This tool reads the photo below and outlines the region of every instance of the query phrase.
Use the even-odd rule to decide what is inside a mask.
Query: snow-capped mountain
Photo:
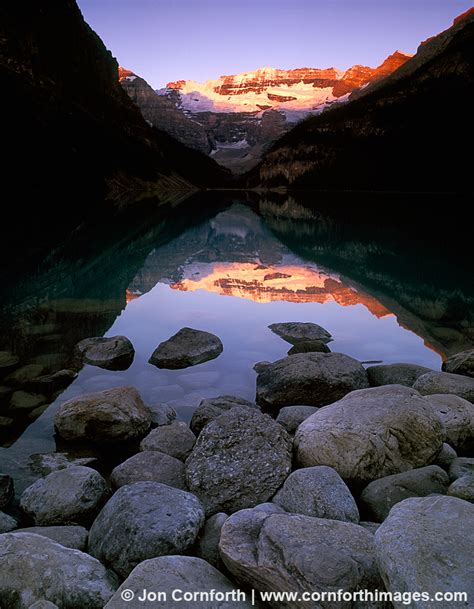
[[[229,75],[200,83],[190,80],[179,80],[168,83],[165,88],[155,91],[141,78],[129,70],[121,68],[119,74],[120,82],[131,98],[140,108],[145,118],[154,126],[167,132],[190,147],[196,148],[212,156],[217,162],[238,172],[248,170],[256,164],[265,150],[297,122],[310,115],[320,113],[335,103],[343,103],[353,91],[360,89],[389,75],[405,63],[412,56],[396,51],[376,68],[356,65],[343,72],[333,67],[327,69],[305,68],[286,70],[267,67],[235,75]]]

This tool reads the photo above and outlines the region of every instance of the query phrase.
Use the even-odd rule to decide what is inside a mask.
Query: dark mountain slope
[[[282,186],[294,189],[310,188],[421,191],[472,191],[472,155],[469,151],[473,135],[472,109],[474,98],[474,14],[470,12],[446,31],[422,44],[415,56],[385,80],[373,85],[346,105],[330,110],[318,117],[306,120],[276,143],[258,168],[248,176],[247,184],[268,187]]]

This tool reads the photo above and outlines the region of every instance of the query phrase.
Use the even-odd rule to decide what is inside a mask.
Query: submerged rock
[[[458,374],[453,374],[445,372],[430,372],[418,378],[413,387],[423,395],[442,394],[453,394],[474,403],[474,378],[472,378]]]
[[[442,446],[444,439],[444,430],[441,422],[425,400],[415,390],[399,385],[390,385],[352,392],[337,402],[319,410],[300,425],[295,436],[296,461],[303,467],[318,465],[327,465],[334,468],[344,479],[365,482],[425,465],[431,462]]]
[[[56,471],[43,478],[38,480],[25,490],[20,499],[20,505],[24,512],[32,518],[37,525],[73,524],[91,521],[109,495],[109,490],[103,477],[95,470],[82,466],[70,466],[69,468]]]
[[[63,369],[52,374],[40,376],[31,380],[27,383],[27,387],[34,391],[47,395],[49,395],[70,385],[78,376],[77,372],[69,369]]]
[[[466,592],[469,600],[474,597],[474,579],[472,575],[472,549],[474,545],[474,505],[453,497],[441,496],[409,498],[394,506],[388,517],[375,533],[376,555],[381,574],[387,589],[392,592],[409,591],[426,591],[432,598],[436,592],[450,592],[457,591]],[[410,606],[416,609],[425,609],[429,606],[424,599],[413,599]],[[407,604],[400,602],[394,602],[395,609],[400,609]],[[469,602],[463,605],[469,607]]]
[[[43,476],[45,476],[54,471],[65,469],[71,465],[82,466],[87,466],[97,462],[97,458],[92,456],[88,457],[78,457],[62,452],[53,452],[51,453],[40,453],[32,454],[29,459],[29,466],[31,470]]]
[[[84,339],[77,344],[76,348],[83,362],[90,365],[99,367],[110,370],[124,370],[130,367],[133,361],[135,353],[134,347],[128,338],[124,336],[116,336],[112,337],[96,337]]]
[[[146,435],[151,426],[151,413],[142,400],[137,390],[132,387],[121,387],[94,393],[88,394],[74,398],[63,404],[56,414],[54,422],[57,432],[63,439],[73,441],[88,441],[96,443],[108,442],[112,443],[139,439]]]
[[[240,397],[236,396],[223,395],[213,398],[207,398],[202,400],[194,412],[191,420],[190,427],[197,436],[207,424],[228,410],[238,406],[248,407],[258,409],[257,405]]]
[[[159,368],[178,369],[186,368],[192,366],[214,359],[222,353],[223,349],[222,343],[218,337],[208,332],[185,327],[180,330],[173,336],[169,339],[159,344],[148,361]]]
[[[331,341],[332,337],[330,333],[322,327],[314,323],[308,322],[287,322],[283,323],[275,323],[268,326],[271,331],[279,336],[284,340],[295,346],[299,346],[312,341],[318,341],[323,343],[327,343]]]
[[[445,372],[474,377],[474,349],[470,349],[453,355],[443,362],[442,369]]]
[[[187,424],[181,421],[175,421],[168,425],[158,427],[150,432],[141,442],[140,447],[140,451],[158,451],[166,454],[181,460],[185,460],[190,453],[196,441],[196,437],[190,429]]]
[[[10,405],[10,409],[18,411],[26,411],[35,409],[47,403],[47,399],[44,395],[20,390],[14,392],[11,398]]]
[[[32,533],[46,537],[57,543],[69,548],[85,551],[87,546],[88,530],[81,526],[68,525],[70,526],[37,526],[18,529],[16,532]]]
[[[155,427],[170,424],[176,419],[177,415],[176,411],[170,406],[166,404],[153,404],[148,406],[151,413],[152,421],[152,426]]]
[[[378,522],[382,522],[388,515],[394,505],[410,497],[420,497],[435,494],[446,494],[449,484],[449,478],[446,472],[436,465],[432,465],[378,479],[370,483],[362,492],[360,500],[367,513],[368,517]]]
[[[167,454],[160,452],[147,450],[134,455],[118,466],[112,471],[111,478],[111,482],[114,488],[119,488],[124,485],[142,481],[156,481],[180,489],[186,489],[186,485],[184,473],[184,464],[179,460]]]
[[[281,408],[275,420],[284,427],[290,434],[294,434],[301,423],[310,416],[319,410],[319,407],[295,405]]]
[[[58,605],[62,609],[102,609],[118,586],[118,577],[104,567],[98,560],[80,551],[64,547],[43,536],[24,532],[6,533],[0,536],[0,606],[10,609],[29,609],[32,604],[38,601],[47,600]]]
[[[289,356],[275,362],[257,376],[257,403],[266,408],[278,410],[281,406],[300,405],[322,406],[334,402],[353,390],[368,387],[367,373],[361,364],[357,360],[340,353],[308,353]]]
[[[418,365],[406,363],[395,363],[395,364],[371,366],[367,368],[368,379],[371,386],[378,386],[394,384],[398,384],[412,387],[418,378],[423,375],[432,371],[428,368]]]
[[[183,553],[193,545],[204,522],[204,510],[198,499],[190,493],[156,482],[139,482],[121,487],[112,497],[97,517],[89,533],[89,552],[125,578],[136,565],[151,557]]]
[[[10,372],[18,366],[20,361],[17,356],[8,351],[0,351],[0,377]]]
[[[17,369],[5,378],[3,382],[8,385],[15,386],[21,386],[27,383],[33,379],[40,376],[43,372],[43,366],[36,364],[28,364]]]
[[[243,508],[254,506],[269,499],[276,491],[291,471],[291,440],[286,431],[271,418],[252,408],[234,407],[208,424],[202,431],[192,452],[185,463],[188,488],[201,499],[209,515],[219,511],[231,513]]]

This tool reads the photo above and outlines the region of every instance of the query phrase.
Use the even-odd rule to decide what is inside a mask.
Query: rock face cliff
[[[472,104],[474,97],[474,13],[468,12],[449,29],[421,44],[416,55],[384,79],[353,92],[347,103],[301,123],[276,143],[246,183],[268,187],[354,189],[381,190],[472,191],[470,160],[465,148],[473,137]]]
[[[10,1],[3,2],[0,11],[0,75],[6,95],[2,95],[2,142],[8,153],[4,169],[13,193],[32,196],[40,192],[65,192],[69,198],[73,193],[84,192],[90,198],[105,192],[106,184],[125,188],[150,184],[167,188],[189,188],[191,184],[200,186],[220,180],[221,170],[211,160],[187,149],[167,135],[151,128],[118,83],[118,64],[103,43],[85,22],[75,0],[21,0],[17,2]]]
[[[298,121],[309,115],[320,113],[335,103],[344,101],[352,91],[383,78],[405,63],[410,56],[397,51],[376,68],[357,65],[347,70],[307,68],[288,70],[265,68],[240,74],[225,76],[202,83],[183,80],[168,83],[166,87],[155,92],[144,80],[129,70],[121,69],[120,82],[131,98],[140,108],[144,117],[154,126],[165,131],[183,143],[212,156],[217,162],[239,173],[253,167],[270,144],[287,132]]]

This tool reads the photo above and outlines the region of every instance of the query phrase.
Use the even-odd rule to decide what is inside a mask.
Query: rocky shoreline
[[[119,609],[127,607],[181,607],[179,600],[172,600],[172,591],[218,590],[223,598],[213,604],[197,599],[188,607],[252,607],[250,596],[236,601],[230,593],[236,590],[304,592],[382,590],[394,593],[424,591],[467,592],[467,600],[446,607],[474,607],[472,548],[474,544],[474,350],[451,356],[438,372],[407,363],[365,367],[353,357],[329,351],[330,334],[315,324],[273,324],[272,330],[292,345],[292,354],[275,362],[257,362],[256,402],[232,395],[201,400],[189,425],[176,419],[175,410],[163,404],[146,405],[134,387],[121,387],[76,397],[61,405],[55,416],[55,429],[63,451],[35,456],[36,467],[42,476],[15,499],[13,479],[0,473],[0,609]],[[213,334],[186,328],[159,346],[150,362],[160,367],[181,368],[218,357],[225,347]],[[133,347],[125,337],[83,340],[78,352],[88,363],[109,369],[121,369],[133,360]],[[363,603],[356,601],[302,601],[275,600],[260,607],[324,609],[406,607],[403,598]],[[127,455],[110,472],[101,460],[108,452]],[[169,595],[164,599],[137,599],[142,590],[158,590]],[[435,607],[431,602],[413,600],[410,606],[419,609]]]

